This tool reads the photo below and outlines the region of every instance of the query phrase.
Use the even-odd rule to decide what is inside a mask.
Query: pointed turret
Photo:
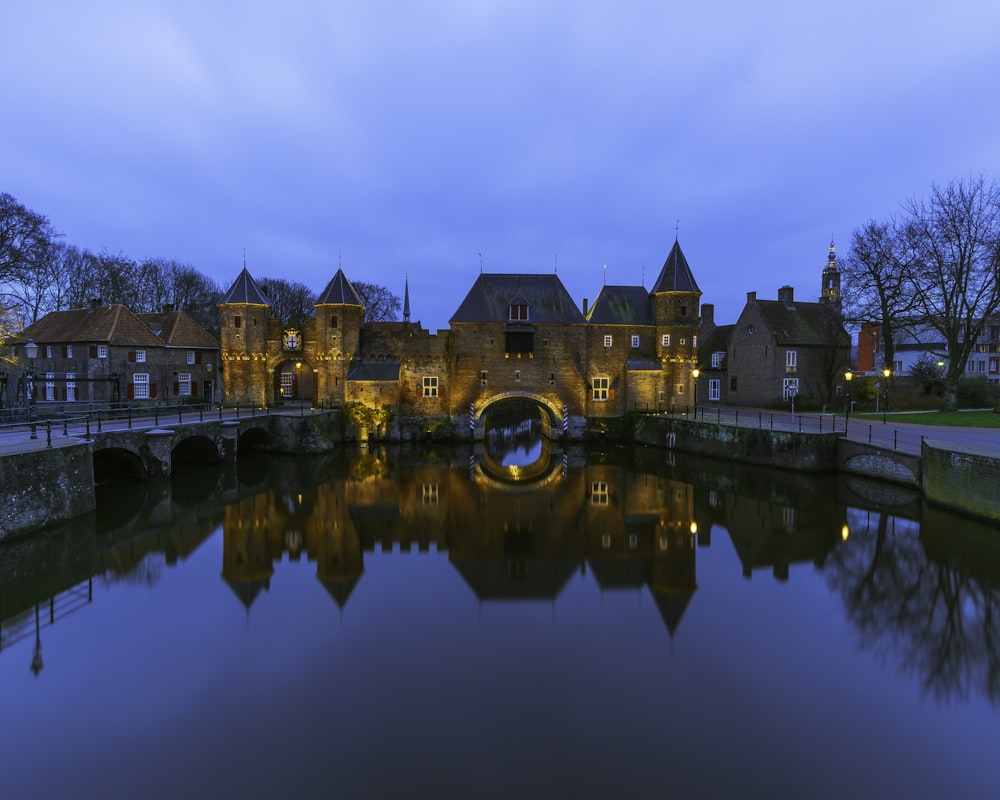
[[[408,287],[408,276],[406,276],[404,290],[403,319],[404,322],[409,323],[411,320]]]
[[[267,331],[271,303],[244,265],[242,271],[219,303],[220,321],[221,355],[225,370],[224,402],[266,405],[268,384],[266,371]]]
[[[835,243],[831,240],[828,255],[828,260],[822,274],[822,289],[819,302],[829,303],[839,308],[841,303],[840,273],[836,258]]]
[[[677,240],[674,244],[652,289],[651,294],[667,292],[691,292],[701,294],[692,272]]]
[[[688,404],[694,396],[692,370],[696,362],[699,317],[700,289],[676,238],[650,294],[657,333],[657,355],[665,374],[664,396],[673,398],[671,402],[678,404]]]
[[[364,320],[365,304],[341,268],[337,267],[337,272],[320,295],[316,303],[315,331],[317,349],[323,354],[316,373],[318,395],[343,403],[350,362],[359,352],[361,331]]]

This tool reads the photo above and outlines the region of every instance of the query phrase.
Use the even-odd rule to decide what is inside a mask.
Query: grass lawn
[[[890,412],[887,416],[888,422],[911,423],[951,427],[967,427],[1000,428],[1000,414],[985,410],[983,411],[967,411],[953,412],[939,411],[907,413],[903,412],[898,413]],[[852,418],[881,421],[882,414],[853,414]]]

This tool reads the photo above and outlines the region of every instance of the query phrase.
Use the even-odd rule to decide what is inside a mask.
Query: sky
[[[446,327],[480,272],[556,273],[580,307],[606,284],[652,286],[676,236],[718,323],[735,322],[750,290],[773,300],[780,286],[793,285],[798,299],[815,300],[831,240],[845,253],[852,231],[871,219],[887,219],[909,198],[925,196],[932,184],[973,175],[1000,178],[1000,5],[992,0],[908,1],[582,0],[288,0],[284,2],[180,0],[5,0],[0,28],[0,189],[49,219],[65,241],[78,247],[188,263],[228,288],[245,264],[253,276],[299,280],[319,293],[341,265],[349,279],[383,284],[401,296],[408,278],[412,317],[433,331]]]

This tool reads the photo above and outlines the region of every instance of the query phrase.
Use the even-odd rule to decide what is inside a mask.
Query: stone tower
[[[841,278],[839,269],[837,264],[834,241],[831,240],[828,256],[828,260],[822,274],[822,288],[819,302],[833,304],[839,311],[841,304]]]
[[[337,272],[319,297],[315,305],[316,315],[314,352],[317,362],[314,366],[317,378],[316,395],[327,402],[343,402],[347,375],[350,370],[351,362],[358,354],[365,307],[360,297],[339,267]]]
[[[677,403],[691,402],[694,390],[691,373],[696,361],[699,308],[701,293],[679,244],[676,240],[650,293],[656,327],[656,350],[664,373],[664,397],[674,397]]]
[[[221,356],[224,375],[223,385],[224,389],[223,402],[268,405],[267,335],[271,304],[245,267],[220,302],[221,344]]]

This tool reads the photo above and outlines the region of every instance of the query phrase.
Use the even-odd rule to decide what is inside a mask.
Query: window
[[[604,533],[601,538],[602,549],[610,549],[611,543],[611,538],[610,534]]]
[[[608,505],[609,501],[608,483],[605,481],[594,481],[592,484],[592,490],[591,501],[593,505]]]
[[[102,344],[97,346],[97,358],[102,359],[107,359],[109,350],[108,345]]]
[[[785,378],[783,382],[783,399],[788,400],[792,397],[796,396],[798,392],[798,378]]]
[[[533,354],[533,332],[527,331],[509,331],[505,333],[505,351],[506,355],[515,354],[519,356]]]
[[[329,327],[335,329],[338,327],[338,319],[337,315],[331,315],[330,318]]]
[[[435,376],[425,376],[423,379],[423,397],[438,397],[438,378]]]
[[[53,358],[53,349],[51,345],[45,345],[45,358]]]
[[[280,385],[281,397],[290,398],[294,397],[295,391],[295,375],[291,372],[282,372],[280,378]]]
[[[187,351],[186,356],[186,364],[191,365],[195,364],[195,355],[194,351]]]
[[[692,336],[692,346],[693,348],[697,348],[697,335]]]
[[[711,401],[719,401],[721,394],[721,380],[717,379],[710,379],[708,382],[708,399]]]
[[[509,321],[528,321],[529,317],[527,304],[513,303],[509,305]]]
[[[66,373],[66,381],[65,385],[66,389],[66,394],[65,399],[68,401],[77,401],[75,379],[75,373]]]
[[[613,343],[613,339],[611,335],[604,335],[604,347],[611,347]]]
[[[135,373],[133,376],[134,391],[133,395],[134,399],[149,399],[149,373]]]
[[[438,484],[425,483],[422,487],[422,501],[424,505],[437,505],[439,501],[439,489]]]
[[[191,373],[180,373],[178,376],[178,395],[183,396],[190,396],[192,387],[191,384]]]
[[[737,377],[733,375],[730,379],[730,392],[737,392]]]
[[[55,392],[54,373],[45,373],[44,398],[46,400],[55,400]]]
[[[629,534],[628,542],[630,549],[635,549],[638,544],[638,536],[635,534]]]
[[[631,348],[638,348],[640,344],[640,337],[637,335],[631,335]]]
[[[661,345],[664,347],[670,347],[670,334],[663,334],[661,338]]]
[[[609,378],[605,377],[595,377],[592,382],[593,394],[593,400],[598,401],[607,401],[609,398]]]
[[[240,315],[236,315],[235,317],[234,315],[234,327],[238,329],[239,328],[241,328],[241,317]]]
[[[723,351],[713,352],[711,358],[711,366],[714,368],[718,368],[721,366],[725,356],[725,352]]]
[[[146,358],[146,350],[141,349],[135,351],[135,361],[138,363],[145,363],[147,359]]]
[[[797,366],[797,351],[791,350],[786,351],[786,356],[785,360],[786,371],[795,371]]]
[[[487,386],[487,379],[488,373],[486,370],[482,370],[480,375],[481,385],[483,387]]]
[[[519,382],[521,379],[521,371],[519,370],[515,370],[514,377],[515,382]]]
[[[687,341],[685,337],[681,337],[679,340],[679,344],[682,346],[686,346]]]
[[[73,346],[69,344],[66,348],[66,358],[73,358]]]

